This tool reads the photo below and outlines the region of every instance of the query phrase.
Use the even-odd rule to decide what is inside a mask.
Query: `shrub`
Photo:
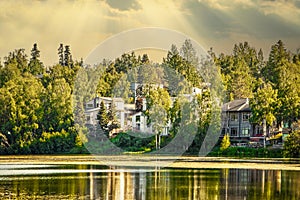
[[[287,138],[287,139],[284,143],[284,156],[287,157],[300,158],[300,130],[299,130],[292,132]]]
[[[220,147],[221,151],[222,151],[226,150],[229,146],[230,148],[230,139],[228,134],[225,134],[222,140],[221,145],[221,149]]]

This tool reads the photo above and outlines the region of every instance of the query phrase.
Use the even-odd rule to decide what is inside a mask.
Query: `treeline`
[[[151,115],[150,110],[151,106],[158,105],[159,110],[164,110],[167,114],[166,118],[156,120],[166,122],[169,118],[173,124],[170,136],[162,139],[162,146],[166,145],[177,133],[181,123],[182,113],[181,109],[182,102],[176,100],[172,107],[168,99],[184,89],[184,85],[202,88],[207,81],[200,75],[198,66],[204,66],[202,70],[214,63],[221,74],[221,81],[224,86],[225,101],[242,98],[250,98],[251,107],[253,112],[251,120],[255,123],[260,123],[265,119],[268,126],[282,126],[284,122],[290,127],[300,118],[300,51],[294,53],[287,50],[281,40],[272,46],[269,54],[266,59],[261,50],[257,51],[246,42],[234,45],[232,53],[227,55],[223,53],[216,55],[212,49],[208,52],[212,58],[198,58],[190,40],[186,40],[179,49],[173,44],[161,64],[153,63],[146,54],[138,57],[134,52],[126,53],[112,61],[105,60],[94,69],[87,69],[91,72],[82,80],[87,82],[98,69],[102,71],[96,86],[92,85],[87,87],[95,87],[96,93],[100,96],[113,96],[119,91],[114,89],[122,86],[128,90],[121,90],[124,97],[132,97],[129,91],[130,81],[150,80],[161,81],[167,80],[183,81],[182,85],[167,84],[167,88],[156,90],[149,88],[148,92],[139,94],[147,98],[147,106],[146,115]],[[16,154],[69,152],[82,147],[84,129],[75,123],[75,118],[80,115],[84,120],[83,105],[79,103],[89,101],[92,95],[79,95],[81,99],[73,99],[73,92],[81,92],[82,85],[76,85],[75,79],[79,70],[83,68],[83,62],[73,61],[70,48],[61,44],[58,49],[58,63],[50,67],[45,67],[40,59],[40,52],[36,43],[34,44],[29,59],[25,53],[24,49],[18,49],[8,54],[0,65],[0,153]],[[200,118],[195,139],[188,152],[198,152],[211,120],[212,108],[210,101],[210,91],[209,86],[202,95],[197,95],[194,101],[199,109],[198,117]],[[144,76],[130,76],[133,72]],[[133,102],[133,98],[127,98],[127,102]],[[81,108],[77,111],[73,112],[74,107]],[[139,66],[149,66],[144,69]],[[181,79],[181,75],[185,80]]]
[[[250,120],[254,123],[261,124],[265,121],[268,129],[277,129],[288,128],[291,132],[284,145],[284,150],[282,155],[288,157],[300,157],[300,151],[299,138],[300,131],[299,127],[300,121],[300,62],[300,49],[295,52],[289,51],[280,39],[276,44],[272,45],[268,57],[265,58],[261,49],[258,51],[246,42],[234,45],[233,52],[229,55],[221,54],[217,56],[211,51],[210,53],[216,65],[220,68],[223,82],[225,89],[227,100],[243,98],[250,98],[250,105],[252,113]]]
[[[277,43],[271,46],[271,50],[267,58],[264,58],[262,50],[257,51],[254,47],[252,47],[246,42],[234,45],[233,52],[229,55],[221,54],[217,56],[212,52],[210,52],[217,66],[220,68],[227,99],[230,100],[244,98],[251,98],[251,106],[253,114],[252,119],[255,122],[260,123],[265,119],[268,126],[272,126],[275,121],[279,127],[284,121],[289,127],[300,118],[300,78],[300,51],[293,53],[286,49],[282,41],[278,41]]]
[[[81,62],[73,62],[69,45],[64,47],[62,43],[58,50],[59,60],[59,64],[46,68],[40,58],[40,52],[37,45],[34,43],[29,60],[23,49],[19,49],[12,52],[5,58],[3,64],[0,64],[0,102],[1,106],[0,113],[0,154],[38,154],[68,152],[73,148],[82,145],[77,133],[73,118],[72,97],[72,90],[77,71],[80,68]]]
[[[300,51],[294,52],[288,51],[282,41],[279,41],[275,44],[271,46],[271,50],[266,58],[261,49],[257,50],[246,42],[234,45],[232,53],[227,55],[223,53],[216,55],[212,49],[208,52],[212,58],[198,58],[190,41],[187,39],[179,49],[173,44],[162,64],[153,64],[148,67],[148,71],[144,69],[143,74],[150,74],[152,80],[157,80],[156,74],[161,74],[161,79],[165,80],[170,78],[170,73],[166,73],[168,68],[173,70],[178,74],[184,77],[190,86],[203,88],[205,81],[201,75],[205,74],[202,70],[214,63],[221,76],[221,81],[224,87],[225,102],[236,99],[249,98],[252,111],[251,122],[261,124],[265,119],[267,127],[288,127],[294,130],[300,117]],[[150,62],[146,54],[142,57],[132,54],[124,54],[108,65],[102,77],[97,91],[102,96],[112,96],[115,85],[120,83],[120,79],[128,74],[129,71],[133,71],[141,65],[146,65]],[[170,131],[171,137],[175,136],[180,124],[181,114],[179,102],[175,101],[173,107],[167,107],[166,99],[173,95],[171,89],[173,85],[167,83],[168,93],[163,93],[156,89],[157,93],[148,91],[141,95],[147,98],[147,109],[144,114],[149,115],[148,111],[151,107],[153,102],[161,106],[166,112],[173,125]],[[202,119],[199,121],[198,130],[195,139],[188,151],[197,153],[204,137],[211,120],[210,90],[209,89],[204,93],[198,96],[196,101],[200,110],[199,115]],[[128,86],[128,81],[121,84]],[[161,122],[167,121],[160,118]],[[162,69],[159,73],[156,71]],[[165,139],[170,140],[173,138]]]
[[[186,143],[191,137],[195,139],[189,148],[185,145],[178,144],[178,148],[182,148],[186,151],[193,152],[199,151],[201,145],[211,121],[212,109],[210,94],[210,90],[207,85],[201,71],[205,66],[209,67],[213,62],[206,57],[200,59],[190,40],[186,40],[179,49],[176,45],[172,45],[162,63],[153,63],[145,53],[143,56],[137,56],[134,52],[125,54],[118,58],[113,62],[107,63],[104,71],[102,72],[97,89],[98,96],[115,97],[122,97],[126,102],[130,103],[136,103],[136,111],[141,111],[147,118],[147,124],[152,126],[152,131],[157,134],[162,132],[170,120],[172,125],[169,131],[169,135],[160,139],[160,148],[166,146],[179,132],[192,126],[191,130],[184,130],[187,132],[194,132],[182,139],[188,140],[180,142]],[[123,149],[148,149],[155,150],[157,147],[155,141],[158,138],[152,138],[152,142],[143,147],[139,146],[135,148],[129,145],[133,144],[129,141],[127,145],[116,141],[126,141],[130,137],[125,134],[121,134],[111,141]],[[104,129],[105,134],[109,136],[110,129],[105,128],[115,123],[112,120],[107,120],[109,117],[104,114],[113,112],[113,108],[107,112],[100,108],[98,119],[100,124]],[[187,102],[185,98],[177,98],[172,105],[171,97],[178,97],[183,94],[193,94],[192,87],[205,89],[200,94],[193,96],[191,102]],[[130,83],[138,83],[140,85],[135,94],[130,91]],[[142,138],[135,142],[139,144],[144,144],[149,138],[144,139]],[[183,117],[183,109],[192,111]],[[146,108],[143,110],[143,99],[146,99]],[[197,124],[190,124],[191,121]],[[197,113],[197,121],[196,118],[195,113]]]

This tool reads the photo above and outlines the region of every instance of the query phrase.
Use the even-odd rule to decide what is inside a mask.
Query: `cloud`
[[[141,9],[141,6],[139,2],[135,0],[128,0],[120,2],[119,0],[106,0],[107,4],[108,4],[113,8],[115,8],[121,11],[128,10],[137,10]]]
[[[4,57],[11,51],[17,48],[25,48],[28,55],[33,44],[37,42],[40,48],[42,58],[46,65],[51,65],[57,62],[57,49],[60,42],[71,46],[73,57],[78,59],[86,57],[92,49],[109,37],[126,30],[144,27],[160,27],[179,31],[193,38],[207,48],[212,46],[224,50],[231,50],[234,42],[253,41],[257,44],[261,43],[263,48],[268,47],[280,39],[287,43],[291,49],[299,47],[300,27],[300,2],[291,0],[287,1],[281,0],[276,1],[256,0],[176,0],[130,0],[122,1],[112,0],[68,1],[60,0],[30,1],[4,0],[0,3],[0,57]]]
[[[40,48],[43,61],[48,65],[54,64],[57,60],[57,49],[60,43],[71,45],[71,49],[74,57],[78,59],[87,55],[99,42],[112,35],[129,28],[133,27],[138,23],[133,19],[128,17],[128,13],[121,13],[117,10],[111,8],[103,1],[64,1],[55,0],[51,1],[0,1],[0,57],[4,57],[11,51],[17,48],[25,48],[28,55],[33,44],[37,42]]]

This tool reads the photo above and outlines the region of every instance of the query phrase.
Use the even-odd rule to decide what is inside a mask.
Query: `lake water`
[[[240,199],[256,199],[260,200],[275,199],[283,199],[296,200],[300,199],[300,171],[286,170],[230,169],[201,169],[167,168],[153,170],[124,168],[85,164],[84,165],[62,164],[53,164],[45,165],[31,164],[27,165],[13,164],[0,164],[0,199],[100,199],[119,200],[126,199],[149,200],[166,200],[225,199],[231,200]]]

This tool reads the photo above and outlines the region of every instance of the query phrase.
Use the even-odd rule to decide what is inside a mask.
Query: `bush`
[[[300,130],[299,130],[292,132],[287,138],[287,139],[284,143],[284,156],[287,157],[296,158],[300,158]]]
[[[76,133],[72,132],[73,131],[67,132],[64,130],[60,131],[62,132],[51,132],[53,133],[44,132],[41,137],[37,140],[34,140],[30,145],[26,147],[26,152],[30,148],[30,152],[34,154],[47,154],[60,153],[64,153],[68,152],[73,148],[75,147]],[[22,154],[25,151],[21,151]]]
[[[139,151],[145,151],[145,149],[153,148],[153,146],[152,141],[154,140],[154,136],[146,138],[141,138],[132,136],[126,133],[119,133],[115,138],[111,139],[111,142],[115,145],[126,151],[130,151],[134,152]]]
[[[273,149],[259,148],[239,147],[230,147],[225,150],[221,151],[220,147],[216,147],[207,155],[210,156],[216,156],[233,157],[237,157],[241,158],[245,157],[250,157],[269,158],[278,158],[282,157],[282,150],[280,149]]]
[[[230,139],[228,134],[225,134],[222,140],[221,145],[221,149],[220,147],[221,151],[222,151],[226,150],[229,146],[230,148]]]

